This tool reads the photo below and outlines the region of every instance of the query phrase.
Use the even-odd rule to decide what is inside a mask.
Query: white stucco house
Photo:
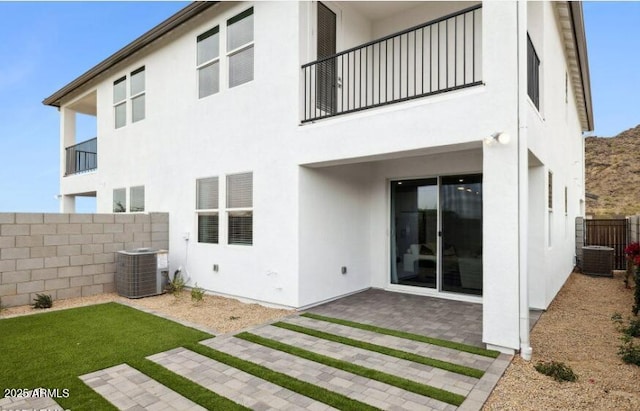
[[[194,2],[43,100],[60,111],[61,212],[74,212],[76,196],[96,196],[97,213],[159,211],[170,213],[170,263],[187,271],[191,281],[212,292],[288,307],[307,307],[372,287],[477,303],[483,306],[483,342],[505,351],[528,350],[528,308],[546,309],[574,267],[574,218],[584,214],[583,132],[594,128],[582,6],[576,2],[375,2]],[[78,114],[95,116],[97,136],[75,135]]]

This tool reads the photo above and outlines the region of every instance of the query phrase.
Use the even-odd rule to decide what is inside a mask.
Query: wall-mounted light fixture
[[[504,132],[496,132],[485,138],[485,144],[490,145],[492,145],[498,143],[504,145],[508,144],[510,141],[510,136],[508,133]]]

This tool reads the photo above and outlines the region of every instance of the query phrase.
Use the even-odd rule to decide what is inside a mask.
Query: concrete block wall
[[[2,305],[6,307],[31,304],[36,294],[50,294],[54,300],[115,292],[116,252],[144,247],[169,249],[169,213],[129,214],[60,214],[38,213],[0,213],[0,297]]]

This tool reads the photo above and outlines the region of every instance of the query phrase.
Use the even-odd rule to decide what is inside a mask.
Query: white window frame
[[[216,26],[204,32],[196,37],[196,64],[197,88],[198,98],[201,99],[220,92],[221,78],[221,70],[222,72],[221,63],[220,51],[221,35],[220,26],[216,24]],[[218,89],[210,94],[200,95],[200,75],[201,71],[217,64],[218,68]],[[200,42],[214,35],[218,35],[218,51],[217,56],[199,63],[198,58],[198,46]]]
[[[146,119],[146,66],[144,65],[118,78],[113,83],[113,87],[112,91],[113,95],[113,114],[114,128],[118,129],[126,126],[128,122],[133,123]],[[131,77],[141,72],[144,73],[143,86],[142,90],[132,95],[131,84]],[[143,117],[136,119],[134,117],[134,101],[139,99],[143,97],[143,109],[142,107]],[[115,101],[115,85],[124,82],[125,94],[121,100]],[[124,117],[122,125],[118,125],[117,118],[117,108],[124,105]]]
[[[129,76],[130,99],[131,105],[131,122],[134,123],[146,119],[146,67],[143,65],[137,69],[132,71]],[[131,78],[135,75],[143,72],[143,86],[142,90],[134,94],[132,90],[132,83]],[[134,100],[139,100],[137,99],[144,98],[142,109],[143,116],[141,118],[137,119],[134,118]]]
[[[114,190],[113,188],[112,201],[112,209],[113,213],[125,213],[127,209],[127,192],[126,188],[115,188]],[[120,192],[123,194],[124,202],[120,204],[122,208],[117,210],[116,205],[116,192]]]
[[[143,185],[139,185],[141,186],[133,186],[129,188],[129,211],[133,213],[134,212],[144,212],[146,207],[145,186]],[[134,195],[134,191],[135,189],[137,191],[141,189],[142,197],[142,208],[140,209],[133,209],[134,203],[135,198],[137,202],[137,198]]]
[[[236,87],[250,82],[255,79],[255,49],[252,59],[252,74],[251,79],[235,85],[231,85],[231,73],[232,67],[231,62],[231,58],[235,55],[254,47],[255,43],[255,19],[254,21],[252,40],[233,49],[229,49],[229,26],[250,16],[254,16],[254,8],[250,6],[250,8],[243,11],[244,12],[239,13],[227,20],[226,27],[226,39],[225,43],[227,66],[227,84],[228,88]]]
[[[113,95],[113,114],[114,128],[117,129],[126,126],[127,122],[127,93],[128,95],[127,86],[127,75],[120,77],[113,82],[113,87],[112,91]],[[116,101],[116,85],[121,84],[119,83],[124,83],[124,95],[122,99]],[[119,106],[124,106],[124,120],[122,124],[118,126],[118,121],[117,110]]]
[[[219,210],[220,208],[220,179],[217,175],[208,177],[196,179],[196,196],[195,200],[196,218],[196,228],[197,242],[201,244],[220,244],[221,233],[220,214]],[[200,230],[200,216],[217,216],[217,226],[216,241],[201,241]],[[204,182],[208,180],[210,181],[215,180],[217,187],[217,196],[213,205],[214,207],[201,207],[200,194],[200,182]]]
[[[228,174],[225,179],[226,185],[226,210],[227,242],[229,245],[250,246],[254,245],[254,229],[253,218],[254,214],[253,199],[253,172],[241,172],[243,173]],[[232,191],[233,182],[230,180],[235,177],[245,175],[249,175],[251,188],[250,197],[250,204],[241,206],[233,207]],[[239,240],[231,238],[233,234],[231,229],[230,218],[236,216],[247,216],[251,215],[251,237],[249,240],[243,239]]]

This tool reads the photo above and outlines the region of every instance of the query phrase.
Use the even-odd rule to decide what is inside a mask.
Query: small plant
[[[630,337],[640,337],[640,318],[634,318],[636,319],[631,319],[629,320],[629,324],[628,326],[623,328],[622,331],[625,334]]]
[[[0,297],[0,313],[1,315],[2,311],[4,311],[6,307],[5,308],[3,304],[2,306],[2,301]]]
[[[238,316],[231,316],[230,315],[229,320],[237,320],[241,318]]]
[[[179,296],[185,285],[185,282],[182,276],[180,268],[174,272],[174,279],[170,279],[168,285],[167,283],[166,291],[172,294],[177,298]]]
[[[198,303],[202,301],[204,297],[205,292],[204,289],[198,286],[197,281],[194,286],[191,290],[191,298],[194,303]]]
[[[574,382],[577,380],[577,376],[570,367],[563,363],[555,361],[549,362],[538,362],[534,367],[537,371],[543,374],[551,377],[560,382],[567,381]]]
[[[52,298],[51,295],[41,294],[36,294],[36,299],[35,297],[33,307],[35,308],[42,309],[51,308],[53,304]]]
[[[634,344],[632,337],[626,335],[622,337],[623,343],[620,347],[618,353],[621,357],[624,362],[628,364],[632,364],[640,366],[640,347]]]

